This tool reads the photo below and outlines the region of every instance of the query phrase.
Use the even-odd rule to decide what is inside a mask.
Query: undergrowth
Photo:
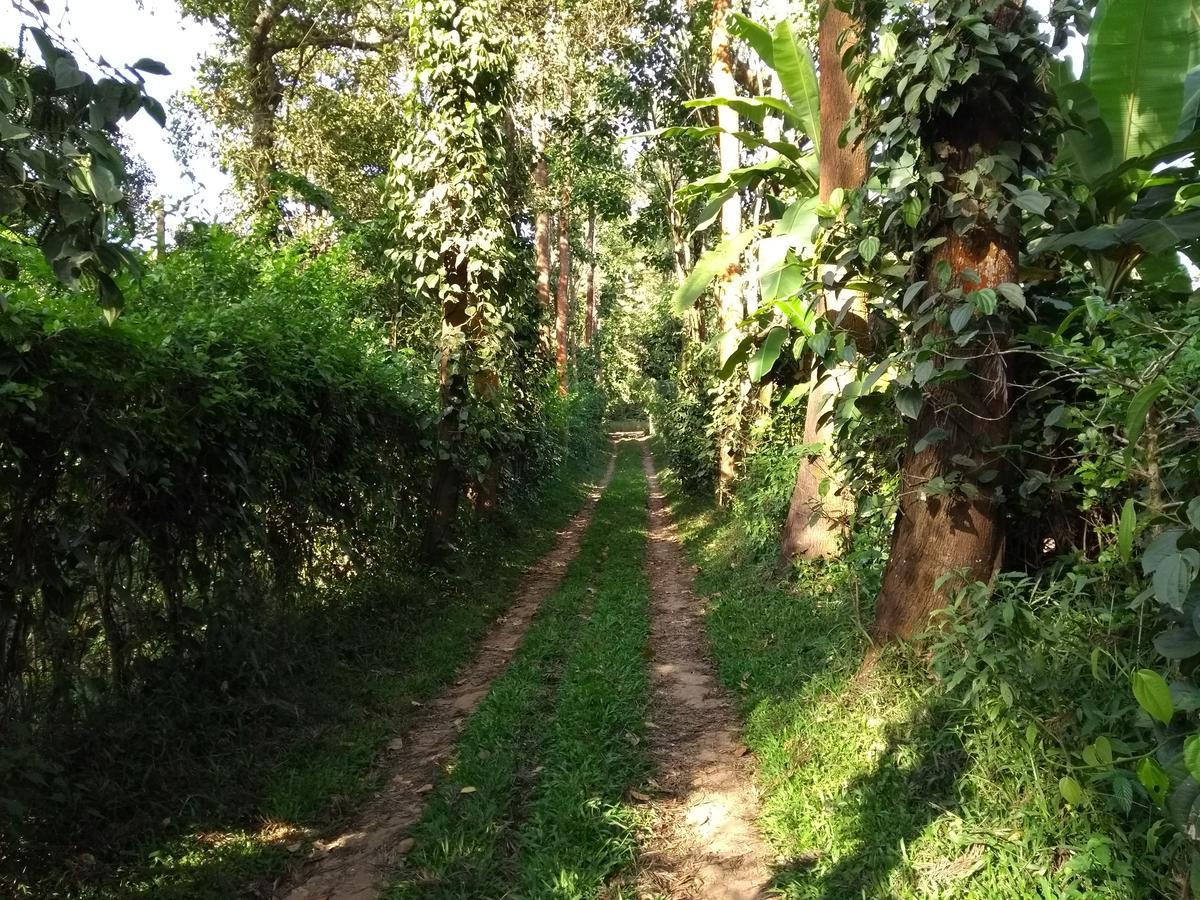
[[[861,534],[843,561],[800,564],[794,573],[780,574],[757,538],[767,525],[738,521],[738,510],[769,508],[778,501],[743,496],[728,514],[685,494],[669,471],[663,479],[688,551],[698,568],[697,592],[707,598],[707,628],[722,679],[740,700],[763,797],[761,824],[778,853],[775,888],[788,898],[1031,898],[1180,896],[1181,882],[1170,870],[1177,840],[1158,827],[1146,794],[1135,782],[1116,787],[1085,766],[1074,751],[1100,735],[1109,735],[1117,755],[1136,746],[1127,676],[1138,657],[1132,614],[1113,604],[1099,572],[1086,577],[1070,571],[1040,584],[1013,576],[1000,578],[987,604],[965,594],[925,653],[889,647],[865,667],[872,599],[878,589],[880,546],[887,536]],[[1059,779],[1068,776],[1093,785],[1084,802],[1072,807],[1059,792]],[[746,479],[741,492],[779,490],[766,481]]]
[[[184,673],[114,714],[82,788],[96,798],[78,839],[68,845],[19,848],[30,863],[24,872],[10,871],[0,883],[5,896],[56,898],[227,898],[279,873],[293,854],[303,853],[316,830],[345,819],[375,785],[372,765],[383,743],[407,724],[416,703],[435,694],[455,673],[494,618],[508,603],[525,568],[553,544],[556,531],[575,513],[600,465],[594,452],[567,466],[520,506],[503,510],[462,543],[449,569],[415,571],[399,564],[373,578],[326,586],[342,595],[332,613],[313,616],[300,607],[257,649],[264,670],[252,689],[223,684],[208,692],[189,683]]]
[[[626,789],[643,781],[649,771],[642,740],[649,689],[645,661],[648,589],[642,568],[646,538],[646,488],[636,444],[624,443],[614,477],[560,586],[544,603],[511,667],[495,684],[467,725],[455,756],[414,833],[415,845],[387,896],[394,898],[502,897],[567,898],[592,897],[616,870],[634,859],[638,814],[622,800]]]

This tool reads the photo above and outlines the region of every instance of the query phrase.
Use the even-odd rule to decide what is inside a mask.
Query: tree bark
[[[596,291],[596,214],[593,206],[589,210],[587,239],[589,251],[588,269],[586,291],[584,346],[591,347],[598,327],[598,313]]]
[[[717,404],[718,470],[717,497],[720,502],[728,502],[736,475],[741,406],[744,392],[740,383],[725,385],[721,401]],[[736,349],[741,340],[740,323],[744,316],[740,285],[740,264],[735,262],[717,276],[718,320],[722,333],[719,350],[720,361],[722,365]],[[736,96],[731,40],[727,22],[732,4],[731,0],[714,0],[712,15],[710,78],[715,96]],[[737,112],[728,106],[717,106],[717,122],[722,131],[716,136],[720,173],[727,173],[738,167],[740,160],[739,144],[734,134],[739,128]],[[741,197],[736,191],[721,207],[721,237],[727,239],[741,232]]]
[[[567,352],[569,315],[570,257],[569,232],[570,215],[569,210],[571,189],[569,181],[564,181],[560,197],[560,206],[558,218],[558,275],[556,305],[556,361],[560,395],[566,396],[567,391]]]
[[[550,213],[547,205],[549,198],[549,180],[548,165],[545,153],[545,117],[539,113],[536,117],[532,128],[535,159],[533,174],[533,182],[536,194],[535,233],[536,291],[539,302],[548,319],[554,315],[550,286],[551,276],[551,232]]]
[[[251,27],[246,56],[246,64],[249,80],[251,179],[251,201],[254,214],[272,216],[276,211],[272,199],[271,179],[278,166],[275,156],[276,140],[276,117],[282,97],[282,88],[274,60],[276,49],[271,40],[271,32],[278,18],[278,11],[275,0],[270,0],[262,6]]]
[[[439,371],[439,393],[441,412],[438,428],[436,460],[432,474],[430,508],[419,553],[425,560],[437,560],[444,552],[456,520],[464,483],[458,456],[463,434],[459,413],[469,402],[469,363],[465,329],[468,324],[466,286],[468,282],[465,261],[455,260],[450,253],[445,253],[442,260],[449,279],[456,289],[449,292],[443,305]]]
[[[878,641],[910,638],[927,626],[931,612],[944,607],[958,580],[952,577],[939,587],[945,576],[960,571],[968,581],[990,581],[1001,561],[1006,537],[997,491],[998,448],[1009,441],[1011,429],[1006,356],[1007,324],[1003,316],[993,315],[974,320],[979,336],[961,348],[948,341],[939,363],[959,367],[969,376],[927,387],[920,415],[911,431],[902,467],[900,502],[889,559],[876,609],[873,637]],[[943,262],[949,266],[953,285],[969,291],[1018,281],[1018,236],[989,222],[962,234],[947,225],[939,233],[947,239],[929,257],[925,278],[936,288],[938,267]],[[964,103],[955,116],[931,124],[925,152],[946,157],[948,191],[956,190],[956,174],[971,170],[979,159],[996,152],[1003,142],[1022,140],[1023,124],[1007,110],[1007,105],[996,102],[985,108]],[[967,490],[933,496],[926,494],[929,480],[961,471]],[[997,11],[994,24],[1010,27],[1020,10],[1016,5]],[[917,449],[932,427],[944,429],[948,436],[939,442]],[[955,463],[954,457],[970,457],[972,465],[964,469]],[[981,481],[969,473],[991,471],[992,477]],[[976,272],[979,281],[965,282],[964,271]]]
[[[840,482],[830,451],[832,422],[820,423],[849,375],[845,369],[816,384],[808,397],[803,438],[804,444],[820,444],[820,450],[804,458],[799,467],[780,546],[780,565],[789,566],[796,558],[813,559],[835,556],[853,503]],[[857,98],[841,63],[843,53],[857,37],[851,18],[828,0],[821,5],[818,43],[820,111],[819,188],[821,202],[827,202],[835,188],[854,189],[865,181],[867,166],[865,149],[859,144],[844,146],[841,139]],[[846,304],[861,304],[861,298],[844,292],[826,303],[827,308],[839,313]],[[822,484],[828,485],[824,497],[819,490]]]

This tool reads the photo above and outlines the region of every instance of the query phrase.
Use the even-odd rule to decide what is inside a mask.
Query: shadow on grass
[[[238,648],[227,648],[240,665],[220,672],[168,667],[134,698],[107,704],[52,749],[63,774],[63,795],[28,813],[29,830],[19,841],[0,833],[0,895],[87,898],[141,897],[225,900],[268,885],[305,846],[313,830],[345,819],[374,784],[374,760],[385,741],[404,727],[417,705],[451,679],[498,612],[507,604],[526,566],[553,544],[556,532],[582,504],[588,477],[600,471],[596,464],[565,471],[525,506],[501,513],[467,542],[449,570],[420,571],[390,561],[381,575],[347,579],[300,599],[287,614],[260,631],[241,633]]]
[[[958,784],[969,760],[957,742],[947,738],[945,710],[919,709],[911,719],[889,726],[885,731],[886,744],[873,768],[850,780],[839,800],[839,843],[843,844],[835,863],[824,865],[824,848],[812,848],[778,869],[773,885],[790,896],[816,897],[822,900],[843,900],[858,896],[870,898],[892,896],[888,884],[891,873],[905,862],[906,847],[939,816],[955,813],[959,802]]]
[[[708,633],[721,678],[740,704],[746,724],[746,742],[756,755],[763,798],[762,824],[772,843],[789,859],[777,869],[774,887],[789,898],[840,900],[892,897],[898,868],[915,873],[906,847],[935,822],[957,808],[969,759],[954,731],[949,704],[934,703],[921,691],[923,664],[894,650],[885,653],[871,674],[858,673],[869,643],[862,627],[869,623],[878,574],[868,549],[854,562],[810,562],[786,578],[773,568],[773,561],[747,555],[746,525],[714,510],[706,500],[688,500],[674,490],[674,510],[689,553],[697,567],[697,592],[706,601]]]

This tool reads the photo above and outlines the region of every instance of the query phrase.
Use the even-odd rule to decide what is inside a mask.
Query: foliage
[[[57,278],[72,288],[83,284],[98,291],[98,300],[112,318],[123,302],[123,294],[114,277],[121,269],[137,267],[137,260],[113,236],[112,214],[126,204],[126,165],[116,139],[118,123],[144,110],[161,124],[165,121],[163,107],[144,91],[144,74],[167,74],[161,63],[143,58],[124,71],[108,68],[106,76],[96,79],[81,69],[75,56],[61,46],[44,28],[26,26],[21,35],[29,34],[43,60],[37,65],[25,56],[24,45],[17,54],[0,47],[0,140],[6,148],[0,166],[0,279],[16,280],[21,245],[38,245]],[[0,307],[6,297],[0,292]]]
[[[251,206],[264,200],[255,193],[266,189],[289,202],[275,209],[286,216],[293,230],[303,230],[305,215],[321,208],[297,188],[302,182],[315,185],[337,200],[337,209],[355,224],[382,214],[380,185],[391,153],[403,129],[404,118],[393,80],[407,56],[401,37],[404,6],[384,7],[359,0],[253,0],[182,0],[182,11],[216,28],[220,42],[203,58],[199,87],[177,100],[171,125],[178,154],[190,160],[208,141]],[[216,131],[210,138],[205,124]]]
[[[33,840],[14,848],[12,831],[5,834],[0,884],[15,896],[70,896],[88,900],[151,895],[172,900],[222,900],[252,885],[270,884],[294,860],[308,853],[315,833],[341,820],[348,806],[378,789],[377,757],[382,747],[410,724],[419,707],[453,679],[495,617],[511,599],[528,565],[552,546],[558,532],[584,500],[601,462],[593,447],[516,505],[505,508],[463,543],[449,570],[415,569],[404,555],[386,559],[371,571],[335,578],[300,592],[255,645],[263,671],[253,684],[210,682],[187,670],[173,672],[124,703],[108,703],[69,734],[58,732],[50,746],[18,742],[10,729],[0,760],[18,762],[22,747],[44,766],[53,763],[46,784],[66,782],[65,797],[50,798],[44,788],[31,798],[29,818],[39,826]],[[86,846],[90,858],[71,851]]]

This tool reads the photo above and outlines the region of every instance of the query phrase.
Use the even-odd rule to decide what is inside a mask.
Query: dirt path
[[[653,836],[640,861],[639,892],[643,897],[665,897],[674,900],[749,900],[767,895],[772,854],[755,827],[758,800],[753,781],[752,763],[740,741],[739,720],[716,677],[708,653],[701,608],[693,593],[692,570],[683,553],[657,481],[648,445],[643,446],[643,463],[649,483],[651,515],[646,567],[652,594],[651,646],[653,695],[650,746],[658,767],[661,795],[652,801],[654,816]]]
[[[312,856],[276,896],[289,900],[367,900],[378,897],[386,882],[387,869],[411,848],[405,832],[419,819],[440,767],[453,750],[464,722],[487,694],[493,681],[504,672],[544,599],[558,587],[590,523],[597,501],[612,477],[616,458],[614,454],[600,482],[583,508],[560,534],[555,547],[529,570],[518,589],[518,599],[495,624],[481,643],[477,655],[456,681],[425,706],[405,734],[389,742],[386,763],[386,785],[367,806],[352,828],[326,841],[316,842]]]

